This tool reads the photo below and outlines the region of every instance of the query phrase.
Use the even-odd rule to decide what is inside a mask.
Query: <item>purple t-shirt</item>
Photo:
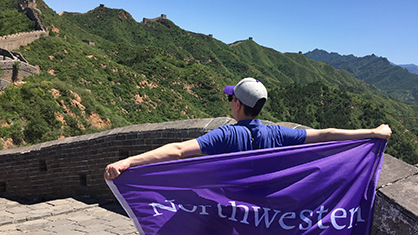
[[[202,152],[210,155],[217,154],[235,152],[248,150],[270,148],[302,144],[305,142],[306,136],[306,130],[302,129],[295,129],[274,125],[263,125],[259,119],[252,120],[242,120],[234,125],[227,125],[221,126],[197,138],[199,144]],[[255,140],[253,144],[252,138]]]

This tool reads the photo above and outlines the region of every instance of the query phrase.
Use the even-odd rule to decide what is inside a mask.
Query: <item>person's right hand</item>
[[[121,174],[122,172],[130,167],[130,165],[126,159],[113,163],[106,166],[104,174],[104,178],[111,181],[112,180],[113,180]]]
[[[392,133],[391,127],[390,129],[389,125],[385,124],[381,124],[379,127],[375,128],[375,133],[377,136],[375,137],[384,139],[388,140]]]

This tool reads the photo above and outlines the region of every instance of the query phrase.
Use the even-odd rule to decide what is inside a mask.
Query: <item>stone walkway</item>
[[[89,198],[82,198],[78,199],[70,198],[54,200],[35,204],[22,204],[16,201],[3,198],[0,198],[0,234],[15,235],[27,234],[34,235],[48,235],[52,234],[69,235],[95,234],[106,235],[131,235],[138,234],[132,222],[118,203],[114,203],[103,205],[99,205],[95,199]]]

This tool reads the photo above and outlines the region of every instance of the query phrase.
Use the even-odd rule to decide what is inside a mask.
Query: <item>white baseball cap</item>
[[[238,100],[244,104],[252,108],[254,108],[259,99],[265,98],[267,101],[268,94],[266,89],[263,84],[259,81],[253,78],[244,78],[235,86],[226,86],[224,89],[224,93],[228,95],[235,95]]]

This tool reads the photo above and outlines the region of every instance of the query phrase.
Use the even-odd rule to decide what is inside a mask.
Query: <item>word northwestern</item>
[[[176,204],[174,203],[175,199],[165,201],[171,205],[164,205],[156,202],[149,204],[153,208],[154,216],[158,216],[163,215],[163,212],[168,213],[175,213],[179,210],[189,213],[195,213],[201,216],[208,216],[212,213],[217,214],[218,217],[245,224],[253,223],[257,228],[264,221],[266,228],[270,227],[277,218],[280,227],[286,230],[298,229],[301,230],[307,230],[316,224],[321,229],[326,229],[330,227],[330,225],[337,230],[350,229],[357,223],[366,221],[361,216],[361,208],[359,207],[352,208],[348,210],[344,208],[336,208],[330,211],[321,205],[319,209],[313,210],[306,209],[296,212],[283,212],[279,210],[268,208],[261,208],[257,206],[238,205],[235,201],[229,201],[230,205],[222,205],[218,203],[217,205],[196,205]],[[325,224],[324,220],[327,216],[329,222]],[[254,220],[251,219],[253,213]]]

